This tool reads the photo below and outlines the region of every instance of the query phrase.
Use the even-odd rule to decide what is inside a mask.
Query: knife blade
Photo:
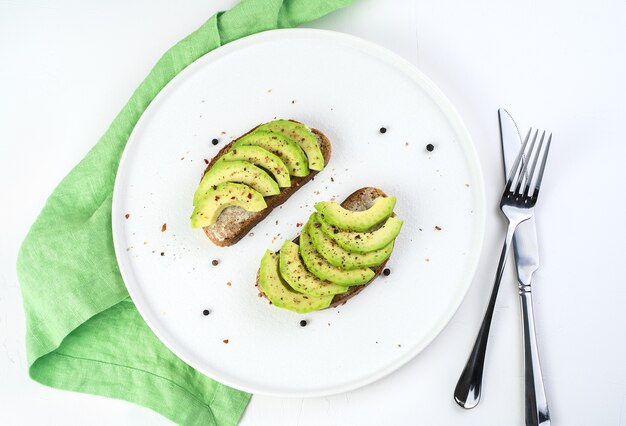
[[[513,244],[518,280],[523,285],[531,285],[532,276],[539,266],[539,256],[535,220],[533,216],[530,219],[520,224],[515,233],[513,239]],[[507,178],[509,171],[519,152],[522,142],[520,134],[516,124],[511,115],[503,108],[499,108],[498,113],[503,158],[505,179]]]

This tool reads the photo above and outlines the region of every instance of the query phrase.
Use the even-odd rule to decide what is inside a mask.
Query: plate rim
[[[249,393],[276,397],[297,398],[322,397],[346,392],[360,388],[377,381],[394,372],[414,358],[433,342],[449,323],[465,298],[473,281],[484,244],[486,213],[485,189],[481,165],[470,134],[463,121],[451,102],[432,80],[406,59],[392,51],[373,42],[348,34],[336,31],[307,28],[293,28],[263,31],[231,42],[209,52],[194,61],[170,80],[148,105],[135,125],[124,148],[116,173],[112,199],[112,234],[114,249],[119,270],[128,292],[139,313],[148,326],[161,342],[178,357],[197,371],[218,382],[236,389]],[[117,236],[123,234],[123,223],[120,212],[122,201],[124,175],[130,155],[127,148],[139,138],[135,130],[141,127],[150,110],[172,91],[177,82],[212,60],[249,45],[277,38],[307,38],[329,38],[345,42],[351,46],[363,49],[377,59],[398,69],[408,76],[414,83],[423,88],[441,109],[461,137],[458,142],[469,160],[468,167],[475,180],[479,183],[478,188],[474,185],[476,205],[474,213],[478,220],[477,239],[478,250],[472,253],[468,261],[468,275],[463,288],[458,293],[457,299],[453,300],[448,311],[440,319],[436,327],[433,327],[421,343],[388,365],[360,379],[351,381],[322,390],[306,391],[278,391],[233,381],[213,371],[209,371],[195,361],[175,339],[170,340],[167,332],[161,332],[159,328],[151,319],[149,305],[130,282],[135,278],[131,266],[127,265],[126,252]]]

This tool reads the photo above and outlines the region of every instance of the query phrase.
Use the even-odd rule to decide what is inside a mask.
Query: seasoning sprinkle
[[[386,133],[387,129],[385,127],[381,127],[379,130],[380,133],[382,134]]]
[[[161,252],[160,255],[163,256],[166,254],[163,252]]]
[[[219,142],[220,141],[216,138],[214,138],[213,140],[212,138],[212,143],[213,145],[217,145]]]
[[[130,215],[131,214],[126,213],[128,214],[125,214],[125,218],[128,219],[129,219]]]
[[[162,225],[161,232],[165,232],[167,228],[167,224],[165,223]]]
[[[305,327],[307,325],[307,321],[305,320],[301,320],[299,324],[300,324],[301,327]]]
[[[389,268],[385,268],[383,271],[383,275],[385,276],[389,276],[391,272]]]
[[[204,309],[203,312],[202,312],[204,316],[208,316],[210,313],[211,312],[207,309]]]
[[[211,261],[213,262],[211,262],[213,266],[217,266],[219,263],[219,261],[215,259],[213,260]]]
[[[426,147],[427,151],[432,152],[434,149],[434,145],[429,143]]]

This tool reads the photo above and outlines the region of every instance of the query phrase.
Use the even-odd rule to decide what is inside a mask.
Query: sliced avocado
[[[309,175],[309,170],[307,158],[304,152],[297,143],[282,134],[265,131],[256,130],[238,139],[230,150],[233,150],[239,146],[247,146],[251,145],[263,148],[277,155],[287,166],[291,175],[301,177]]]
[[[279,254],[267,250],[261,261],[259,272],[259,284],[262,291],[275,306],[299,313],[306,313],[323,309],[329,306],[334,296],[333,295],[323,296],[314,296],[302,294],[294,291],[289,286],[281,277],[279,271]]]
[[[245,184],[226,182],[209,188],[205,196],[195,207],[191,216],[191,224],[194,229],[211,225],[216,222],[222,211],[227,207],[236,206],[240,207],[247,211],[256,212],[263,210],[267,207],[265,200],[261,194]]]
[[[322,154],[318,140],[311,130],[301,123],[288,120],[275,120],[257,127],[257,130],[265,130],[282,134],[295,141],[302,149],[306,154],[308,158],[308,165],[311,170],[321,171],[324,167],[324,158]]]
[[[395,197],[380,197],[375,200],[373,205],[369,209],[362,211],[352,211],[345,209],[339,204],[335,202],[319,202],[315,204],[315,208],[324,220],[328,223],[335,226],[340,229],[354,231],[363,232],[368,230],[380,223],[392,215],[396,201]]]
[[[299,245],[287,240],[280,249],[280,273],[283,278],[292,288],[301,293],[317,296],[323,296],[334,295],[344,293],[349,289],[345,286],[340,286],[327,281],[322,281],[306,269],[299,255]]]
[[[274,154],[258,146],[241,146],[228,152],[221,157],[218,161],[229,161],[242,160],[247,161],[268,171],[272,174],[280,187],[291,187],[289,170],[282,160]]]
[[[375,275],[374,271],[368,268],[363,268],[351,270],[346,270],[332,265],[323,258],[316,250],[314,246],[308,230],[310,223],[306,223],[300,236],[300,254],[308,270],[320,279],[329,281],[336,284],[346,286],[360,285],[369,282]]]
[[[343,231],[329,224],[321,219],[318,212],[317,220],[320,222],[322,231],[328,236],[332,238],[345,250],[355,253],[367,253],[381,249],[387,245],[395,239],[399,233],[403,223],[403,221],[394,217],[390,217],[381,227],[372,232],[365,232]]]
[[[267,196],[275,195],[281,192],[277,183],[270,176],[267,172],[247,161],[218,161],[203,177],[194,195],[194,205],[200,202],[211,188],[224,182],[228,182],[243,183],[251,187],[262,195]]]
[[[315,248],[331,265],[348,270],[352,270],[361,268],[378,266],[388,259],[392,252],[394,243],[393,241],[382,249],[367,253],[351,253],[345,250],[337,244],[337,242],[322,232],[320,223],[317,220],[316,214],[313,214],[310,220],[310,224],[308,230]]]

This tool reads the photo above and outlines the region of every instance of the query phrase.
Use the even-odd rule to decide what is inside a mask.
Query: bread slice
[[[388,196],[382,190],[374,187],[365,187],[356,191],[346,198],[341,204],[342,207],[352,211],[363,211],[369,209],[377,198]],[[377,267],[373,268],[375,275],[370,281],[362,285],[352,286],[346,293],[335,295],[330,305],[327,309],[333,307],[345,304],[348,300],[362,291],[376,279],[383,271],[387,263],[388,259]],[[257,271],[256,283],[255,285],[262,296],[268,298],[261,289],[259,282],[259,275]],[[298,244],[299,236],[292,241]]]
[[[218,246],[229,246],[234,244],[246,235],[251,229],[268,215],[276,207],[283,203],[303,185],[310,181],[319,171],[310,170],[310,173],[304,177],[299,177],[291,176],[291,186],[287,188],[282,188],[280,193],[273,196],[265,197],[267,208],[259,212],[249,212],[239,207],[234,206],[226,208],[220,215],[215,223],[202,229],[211,241]],[[320,131],[316,129],[311,129],[319,144],[324,160],[324,164],[327,165],[331,155],[331,144],[328,138]],[[220,157],[229,151],[233,144],[243,137],[256,129],[256,127],[245,134],[234,140],[222,148],[210,162],[204,171],[203,176],[216,162]]]

